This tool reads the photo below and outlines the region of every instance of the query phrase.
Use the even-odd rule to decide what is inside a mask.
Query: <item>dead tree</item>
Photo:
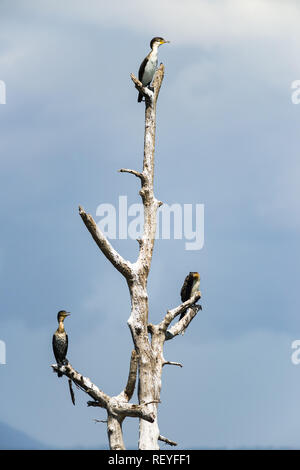
[[[139,249],[137,260],[133,263],[125,259],[115,250],[96,224],[92,216],[86,213],[83,208],[79,205],[79,214],[94,240],[104,255],[125,278],[128,286],[131,300],[131,313],[127,322],[130,329],[134,345],[134,349],[131,356],[128,380],[125,388],[119,395],[112,397],[108,396],[87,378],[79,373],[69,364],[60,366],[52,365],[54,371],[59,371],[69,378],[92,398],[87,405],[105,408],[107,412],[107,427],[110,449],[117,450],[125,449],[122,432],[122,422],[127,417],[139,417],[139,449],[159,449],[158,440],[162,441],[170,445],[176,445],[176,443],[160,435],[157,416],[160,399],[162,368],[166,365],[176,365],[182,367],[180,363],[165,361],[163,350],[165,341],[171,340],[186,329],[201,307],[195,303],[201,298],[200,292],[195,293],[192,298],[175,308],[168,310],[161,322],[155,325],[148,322],[148,305],[147,282],[150,269],[155,238],[157,218],[157,210],[163,204],[155,197],[153,188],[156,117],[156,105],[164,74],[164,67],[162,63],[154,75],[152,90],[142,85],[132,73],[131,78],[135,86],[145,96],[145,127],[143,168],[141,172],[131,169],[121,168],[119,172],[132,174],[140,180],[141,188],[139,193],[142,199],[144,210],[144,228],[142,237],[138,239]],[[137,370],[139,374],[138,394],[139,404],[133,404],[129,403],[135,389]],[[182,319],[170,325],[183,311],[187,311]],[[149,332],[151,337],[149,341]]]

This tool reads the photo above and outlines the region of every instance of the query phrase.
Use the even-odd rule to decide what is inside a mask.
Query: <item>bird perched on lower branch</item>
[[[181,290],[181,298],[182,302],[186,302],[188,300],[198,291],[199,291],[200,283],[200,276],[198,272],[190,272],[186,277],[184,281],[184,283]],[[180,320],[185,316],[186,312],[186,310],[180,315]],[[183,335],[185,330],[184,329],[182,333]]]
[[[158,61],[158,47],[163,44],[171,42],[167,41],[160,37],[154,37],[150,43],[151,50],[150,52],[143,61],[140,66],[138,76],[140,82],[145,86],[150,86],[156,70]],[[138,102],[142,102],[143,95],[140,91],[138,97]]]
[[[64,321],[66,317],[70,315],[70,312],[66,312],[65,310],[60,310],[57,315],[58,327],[53,336],[52,342],[53,350],[54,355],[58,365],[59,366],[68,364],[68,361],[66,357],[67,352],[68,348],[68,336],[65,330],[64,325]],[[72,402],[75,406],[75,398],[72,386],[72,382],[69,378],[69,386]],[[58,377],[62,377],[64,375],[60,372],[57,372]]]

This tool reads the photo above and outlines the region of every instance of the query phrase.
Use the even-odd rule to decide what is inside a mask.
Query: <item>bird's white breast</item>
[[[194,283],[192,288],[191,295],[192,297],[198,290],[199,292],[200,283],[200,279],[198,280]]]
[[[154,52],[150,53],[147,64],[146,64],[143,76],[143,84],[146,85],[152,81],[155,71],[156,71],[158,59],[157,58],[157,53]]]

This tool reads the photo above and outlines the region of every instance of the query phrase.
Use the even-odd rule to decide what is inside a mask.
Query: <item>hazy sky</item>
[[[117,209],[119,196],[128,196],[128,204],[139,203],[139,183],[134,177],[116,172],[121,167],[142,168],[144,104],[137,104],[137,93],[130,80],[130,72],[136,73],[154,35],[162,36],[172,42],[159,50],[159,59],[165,63],[166,73],[158,104],[155,189],[157,198],[168,204],[205,204],[205,245],[200,251],[186,251],[185,240],[157,240],[149,282],[150,322],[159,322],[167,309],[179,304],[181,284],[189,271],[200,271],[203,308],[184,336],[165,344],[165,358],[183,363],[184,368],[164,368],[159,423],[161,433],[179,443],[179,447],[300,447],[300,367],[291,363],[291,341],[300,339],[299,300],[300,165],[299,152],[300,107],[291,102],[291,83],[300,78],[300,6],[298,0],[205,0],[101,1],[0,0],[0,79],[7,85],[6,105],[0,105],[1,192],[0,299],[0,339],[7,344],[7,365],[0,365],[0,420],[51,446],[95,447],[107,443],[106,426],[94,423],[93,418],[105,419],[105,411],[86,407],[87,396],[76,389],[76,408],[70,402],[66,379],[58,380],[49,367],[54,361],[51,345],[58,310],[65,308],[73,313],[65,322],[69,337],[69,358],[73,366],[109,394],[118,395],[126,381],[132,342],[127,323],[131,308],[126,283],[99,251],[78,215],[78,203],[95,216],[99,203],[113,204]],[[124,257],[134,261],[139,248],[135,240],[112,241]],[[137,420],[125,420],[125,442],[130,446],[137,445]]]

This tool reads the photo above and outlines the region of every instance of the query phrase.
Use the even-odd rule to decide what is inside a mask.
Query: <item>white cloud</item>
[[[80,0],[66,0],[62,3],[57,0],[41,4],[38,0],[31,3],[35,10],[47,8],[48,12],[56,16],[63,15],[68,18],[105,26],[111,28],[117,28],[124,27],[140,33],[146,33],[150,36],[156,34],[165,34],[177,44],[220,44],[245,38],[266,38],[294,34],[299,38],[299,27],[300,12],[299,5],[292,0],[221,0],[217,1],[205,0],[187,0],[183,2],[179,0],[154,0],[150,3],[145,1],[130,0],[125,2],[119,0],[109,3],[97,0],[89,0],[84,3]]]

